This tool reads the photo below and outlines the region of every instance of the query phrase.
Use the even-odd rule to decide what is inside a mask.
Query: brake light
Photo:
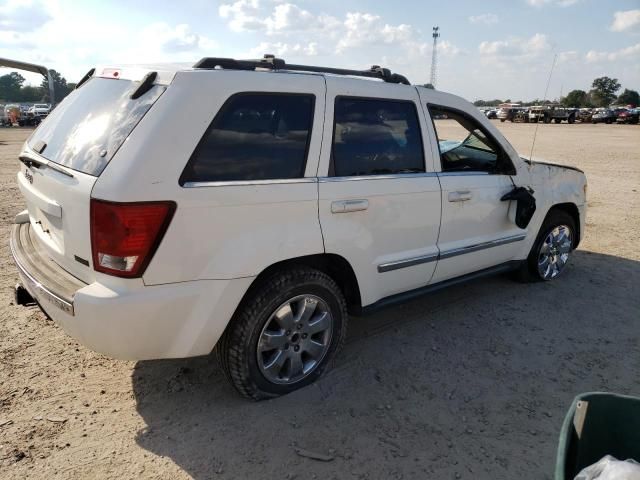
[[[140,277],[143,273],[155,252],[166,231],[177,205],[171,201],[153,202],[119,203],[91,199],[90,212],[90,221],[93,265],[95,270],[103,273],[126,278]]]

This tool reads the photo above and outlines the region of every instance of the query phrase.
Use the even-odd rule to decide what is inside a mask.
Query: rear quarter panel
[[[93,197],[116,201],[174,200],[177,204],[176,213],[162,241],[143,278],[146,285],[205,279],[225,279],[254,276],[273,263],[289,258],[324,252],[318,217],[316,176],[324,118],[324,79],[318,76],[229,71],[218,71],[179,72],[166,92],[140,123],[102,174],[93,191]],[[192,153],[219,109],[230,96],[239,92],[283,92],[316,94],[314,119],[304,179],[296,183],[278,183],[254,185],[233,185],[187,188],[179,186],[179,178]]]

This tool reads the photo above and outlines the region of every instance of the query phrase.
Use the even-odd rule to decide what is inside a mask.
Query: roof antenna
[[[555,54],[553,60],[553,61],[546,86],[544,97],[542,103],[544,107],[546,101],[552,75],[556,62],[557,58],[557,54]],[[529,167],[531,167],[533,159],[533,154],[539,123],[537,120],[534,134],[529,159]]]

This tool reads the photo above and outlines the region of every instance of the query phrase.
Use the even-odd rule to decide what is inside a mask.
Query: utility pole
[[[433,39],[433,45],[432,56],[431,71],[430,82],[435,90],[437,79],[437,42],[440,35],[438,26],[434,26],[432,35]]]

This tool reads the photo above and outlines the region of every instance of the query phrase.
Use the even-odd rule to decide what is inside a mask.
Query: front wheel
[[[346,334],[348,316],[344,296],[334,280],[322,272],[308,268],[295,268],[277,272],[255,286],[241,304],[216,348],[219,361],[228,379],[242,395],[257,400],[283,395],[308,385],[318,379],[332,362],[344,341]]]
[[[574,219],[567,212],[560,210],[552,210],[547,216],[526,261],[520,269],[518,277],[523,281],[548,281],[557,278],[565,269],[576,242],[576,227]]]

